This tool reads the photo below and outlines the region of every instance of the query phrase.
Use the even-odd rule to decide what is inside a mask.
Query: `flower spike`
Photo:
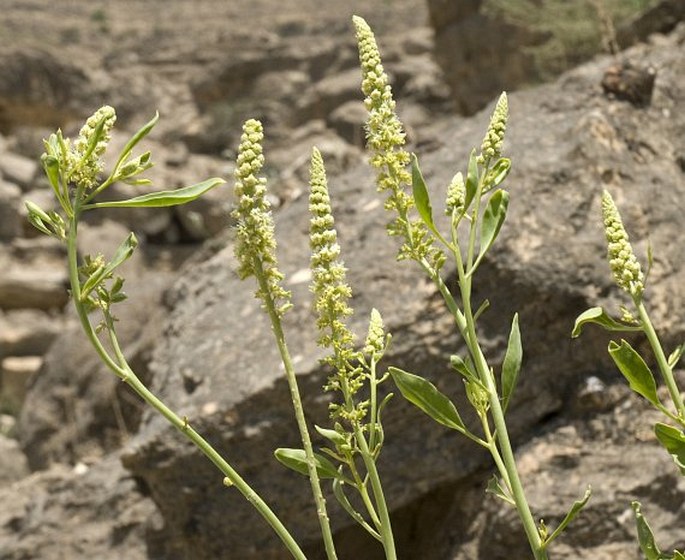
[[[612,272],[617,285],[634,297],[640,298],[644,289],[644,276],[639,262],[634,253],[618,210],[609,192],[605,190],[602,196],[602,213],[606,237],[608,244],[608,257]]]
[[[235,255],[240,264],[239,273],[241,278],[265,276],[264,289],[258,289],[256,296],[266,302],[272,300],[280,315],[290,307],[290,293],[281,286],[284,276],[278,269],[276,255],[276,242],[274,234],[274,226],[270,203],[266,198],[266,179],[258,176],[265,161],[262,148],[263,134],[262,124],[258,120],[250,119],[244,123],[236,164],[234,192],[237,200],[237,206],[231,215],[237,222],[237,237],[235,245]]]
[[[481,148],[481,154],[478,162],[483,163],[487,160],[495,160],[501,156],[502,148],[508,116],[508,98],[504,91],[500,96],[493,112],[487,132],[483,140]]]

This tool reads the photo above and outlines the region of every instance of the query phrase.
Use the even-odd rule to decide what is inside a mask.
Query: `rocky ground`
[[[281,234],[281,252],[300,309],[288,317],[299,369],[313,418],[326,416],[317,391],[323,380],[309,328],[307,284],[297,281],[306,262],[306,176],[311,145],[317,145],[326,159],[360,319],[372,305],[380,307],[396,338],[390,362],[434,376],[444,385],[444,357],[459,347],[431,289],[411,267],[394,264],[394,246],[383,235],[384,216],[364,163],[361,94],[350,14],[362,14],[376,30],[410,140],[431,186],[445,185],[483,135],[487,111],[470,118],[453,116],[455,107],[472,113],[493,99],[495,89],[527,83],[513,72],[510,85],[483,79],[486,88],[455,87],[449,64],[475,54],[470,46],[449,59],[437,45],[456,45],[452,35],[481,21],[480,2],[463,2],[463,12],[449,12],[441,1],[382,0],[335,3],[259,0],[250,3],[133,1],[56,3],[45,0],[18,3],[0,13],[0,140],[0,503],[0,557],[9,559],[116,558],[147,559],[282,558],[277,543],[250,509],[215,488],[213,469],[136,401],[99,363],[81,337],[67,300],[64,248],[37,235],[26,220],[25,199],[50,208],[50,192],[38,164],[43,139],[57,126],[74,135],[83,118],[105,102],[118,108],[114,147],[159,109],[162,119],[147,143],[156,164],[149,175],[161,189],[190,184],[211,176],[230,177],[241,123],[247,117],[259,117],[266,125],[267,174]],[[520,310],[529,365],[510,419],[534,509],[553,523],[589,483],[596,489],[592,505],[557,549],[557,558],[638,558],[628,502],[640,498],[665,546],[681,546],[684,487],[666,456],[655,447],[648,425],[656,419],[621,383],[605,357],[606,339],[593,332],[571,345],[567,336],[576,314],[599,301],[615,305],[596,219],[599,188],[610,187],[634,224],[635,246],[644,251],[648,232],[656,253],[650,300],[668,345],[685,335],[682,264],[680,201],[685,194],[683,132],[685,29],[671,30],[682,16],[678,2],[663,1],[660,18],[650,11],[620,32],[638,44],[616,60],[604,56],[561,77],[557,83],[511,95],[512,217],[500,249],[485,271],[480,290],[496,310],[483,318],[483,335],[496,362],[512,312]],[[195,420],[275,502],[316,559],[321,556],[304,492],[270,460],[272,449],[293,437],[292,420],[273,348],[262,340],[266,327],[247,285],[237,282],[227,229],[231,189],[219,189],[188,207],[163,211],[104,211],[81,231],[81,253],[112,252],[130,229],[143,241],[126,270],[131,298],[120,310],[122,340],[135,368],[171,405]],[[384,465],[403,558],[427,560],[526,557],[513,514],[481,496],[490,468],[485,458],[396,402]],[[624,94],[620,79],[602,90],[607,69],[626,59],[635,67],[653,69],[654,89],[639,103]],[[377,552],[354,527],[337,520],[335,528],[345,557],[377,558]],[[131,187],[115,186],[115,196],[125,197]],[[468,67],[493,66],[487,56]],[[514,34],[525,46],[531,34]]]

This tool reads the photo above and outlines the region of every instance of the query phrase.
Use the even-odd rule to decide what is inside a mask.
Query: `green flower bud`
[[[487,160],[500,158],[501,154],[508,116],[508,100],[505,91],[500,96],[493,112],[487,132],[483,140],[481,148],[481,153],[478,159],[479,163],[483,163]]]
[[[385,350],[386,342],[386,338],[382,316],[375,307],[371,312],[368,331],[363,350],[364,354],[372,357],[375,359],[379,359]]]
[[[644,289],[644,276],[639,262],[634,253],[618,210],[609,192],[605,190],[602,196],[602,215],[608,247],[608,258],[614,279],[617,285],[634,297],[640,297]]]
[[[463,210],[465,202],[465,193],[466,195],[464,179],[461,172],[458,172],[453,178],[448,187],[446,205],[445,211],[448,216],[455,212],[459,213]]]
[[[103,163],[101,159],[111,138],[111,131],[116,120],[115,110],[109,106],[104,106],[99,109],[89,118],[81,129],[78,136],[70,150],[67,167],[69,180],[79,186],[88,189],[94,187],[97,182],[98,174],[103,170]]]

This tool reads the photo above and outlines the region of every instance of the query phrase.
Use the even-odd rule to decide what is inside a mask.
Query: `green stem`
[[[375,461],[368,446],[367,442],[359,426],[355,426],[355,436],[368,474],[370,479],[380,521],[379,529],[382,539],[383,546],[386,554],[386,560],[396,560],[397,557],[389,512],[383,491],[380,477],[376,465]]]
[[[112,358],[102,344],[94,330],[82,301],[78,271],[77,242],[77,227],[80,214],[79,193],[77,192],[73,216],[70,220],[67,244],[69,271],[72,295],[77,313],[83,329],[102,361],[136,393],[148,404],[161,414],[207,456],[214,465],[223,473],[230,484],[235,486],[238,490],[257,510],[276,533],[295,560],[306,560],[306,557],[297,543],[276,515],[263,500],[249,485],[209,443],[189,425],[187,419],[181,418],[170,409],[143,384],[130,367],[124,358],[115,335],[111,333],[117,361]],[[108,321],[111,327],[111,315]]]
[[[642,301],[637,298],[633,298],[640,318],[643,330],[650,344],[653,351],[664,381],[667,387],[681,424],[685,423],[685,405],[680,391],[675,380],[672,369],[669,364],[660,341]]]
[[[317,471],[313,448],[305,416],[294,367],[285,339],[280,317],[275,304],[270,295],[271,292],[260,260],[254,258],[254,270],[260,291],[264,296],[263,300],[270,320],[275,338],[286,374],[297,423],[306,457],[309,477],[325,547],[328,560],[336,560],[337,557],[325,501]]]

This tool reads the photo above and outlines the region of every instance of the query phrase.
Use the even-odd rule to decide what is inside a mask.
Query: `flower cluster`
[[[464,180],[461,171],[454,175],[454,176],[447,189],[447,194],[445,210],[446,214],[449,215],[463,211],[465,203],[465,196],[466,196]]]
[[[340,258],[340,251],[331,208],[323,159],[319,151],[315,147],[312,152],[310,171],[310,187],[309,208],[311,216],[310,227],[310,235],[312,282],[311,290],[315,296],[314,307],[318,315],[317,326],[320,334],[318,342],[321,346],[332,350],[332,355],[324,359],[324,363],[332,366],[333,372],[328,381],[326,389],[340,391],[344,398],[344,404],[332,406],[333,415],[353,422],[362,420],[366,413],[366,406],[354,405],[353,397],[362,388],[364,380],[360,368],[354,365],[358,355],[354,348],[354,336],[344,321],[353,313],[347,302],[352,295],[351,289],[346,281],[346,270]]]
[[[618,210],[609,192],[605,190],[602,196],[602,214],[606,237],[608,244],[608,257],[613,276],[618,286],[634,297],[640,297],[644,289],[644,276],[639,263],[634,253]]]
[[[487,132],[483,140],[481,147],[481,153],[478,162],[483,163],[487,160],[493,160],[501,157],[502,148],[508,116],[508,101],[506,93],[504,91],[500,96],[492,115]]]
[[[412,220],[407,216],[410,210],[415,204],[413,197],[404,188],[411,183],[411,176],[407,170],[411,155],[403,148],[405,141],[405,135],[402,124],[395,113],[395,103],[386,73],[383,68],[378,47],[373,32],[363,18],[354,15],[353,20],[355,26],[362,72],[362,91],[366,97],[364,102],[369,114],[366,127],[367,145],[371,154],[370,164],[378,169],[377,182],[379,192],[389,192],[384,208],[397,212],[397,217],[388,227],[389,234],[404,237],[405,241],[399,253],[400,260],[408,258],[419,260],[429,257],[432,261],[436,251],[432,246],[432,237],[419,220]]]
[[[84,189],[91,189],[96,185],[98,175],[103,169],[102,157],[111,138],[110,134],[116,120],[115,110],[110,106],[104,106],[99,109],[89,118],[81,129],[68,155],[67,176],[71,182]]]
[[[284,313],[290,306],[290,293],[281,286],[283,275],[277,268],[276,249],[273,218],[269,201],[266,198],[266,179],[258,176],[264,163],[262,146],[263,136],[263,128],[259,121],[251,119],[244,123],[236,164],[235,174],[236,182],[234,188],[237,205],[231,216],[237,221],[235,251],[236,257],[240,264],[239,273],[242,279],[252,276],[256,277],[260,286],[256,295],[267,305],[270,300],[279,314]]]

